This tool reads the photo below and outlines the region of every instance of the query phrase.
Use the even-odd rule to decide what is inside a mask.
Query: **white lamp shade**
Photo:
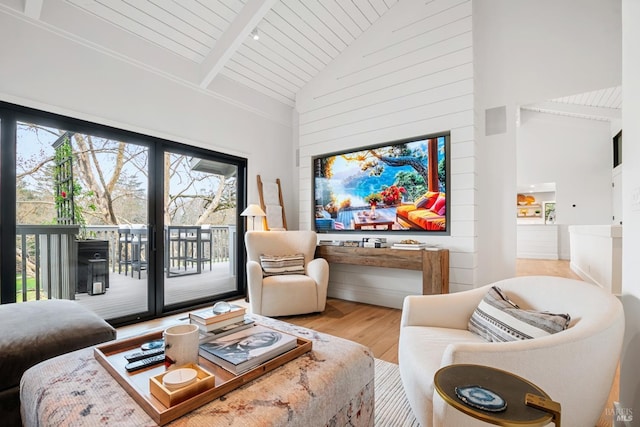
[[[247,206],[247,208],[239,215],[244,216],[255,217],[257,216],[262,217],[266,216],[265,212],[263,210],[259,205],[255,204],[251,204]]]

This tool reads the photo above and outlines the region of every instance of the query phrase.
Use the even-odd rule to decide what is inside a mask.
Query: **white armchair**
[[[434,388],[433,379],[435,372],[441,367],[453,364],[475,364],[489,366],[509,371],[534,383],[561,404],[563,427],[595,426],[608,399],[621,352],[624,329],[623,307],[616,297],[603,289],[582,281],[546,276],[531,276],[509,279],[468,291],[441,295],[406,297],[403,308],[399,344],[399,363],[402,382],[413,412],[422,426],[484,426],[488,424],[467,416],[445,403]],[[513,342],[487,342],[466,329],[470,317],[491,286],[499,286],[520,308],[557,313],[569,313],[572,319],[568,329],[545,337]]]
[[[314,258],[317,241],[317,234],[313,231],[248,231],[245,236],[245,242],[247,254],[247,283],[250,307],[253,313],[271,317],[276,316],[284,316],[325,311],[329,273],[329,267],[327,261],[322,258]],[[264,276],[260,258],[261,255],[278,256],[291,255],[299,253],[304,254],[304,274],[292,274],[268,276]]]

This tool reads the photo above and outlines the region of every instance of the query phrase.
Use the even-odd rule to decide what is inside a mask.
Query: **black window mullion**
[[[0,183],[0,290],[0,304],[16,302],[16,182],[16,143],[17,127],[15,114],[7,110],[0,110],[0,170],[1,174]]]

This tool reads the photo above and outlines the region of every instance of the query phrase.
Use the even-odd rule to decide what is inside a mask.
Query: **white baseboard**
[[[606,287],[601,283],[600,283],[587,272],[579,267],[578,265],[573,263],[574,262],[570,262],[570,269],[585,281],[589,282],[602,288],[606,289]]]
[[[399,292],[388,289],[363,286],[330,283],[328,290],[328,296],[349,301],[353,301],[397,309],[401,309],[404,301],[404,297],[408,295],[407,293]]]
[[[517,254],[517,258],[530,259],[541,259],[558,260],[559,258],[557,254],[558,253],[551,253],[529,252],[523,252],[519,251]]]

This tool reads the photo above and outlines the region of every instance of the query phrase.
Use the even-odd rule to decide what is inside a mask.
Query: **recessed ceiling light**
[[[254,30],[252,30],[251,35],[254,40],[259,40],[260,36],[258,32],[257,28],[254,28]]]

